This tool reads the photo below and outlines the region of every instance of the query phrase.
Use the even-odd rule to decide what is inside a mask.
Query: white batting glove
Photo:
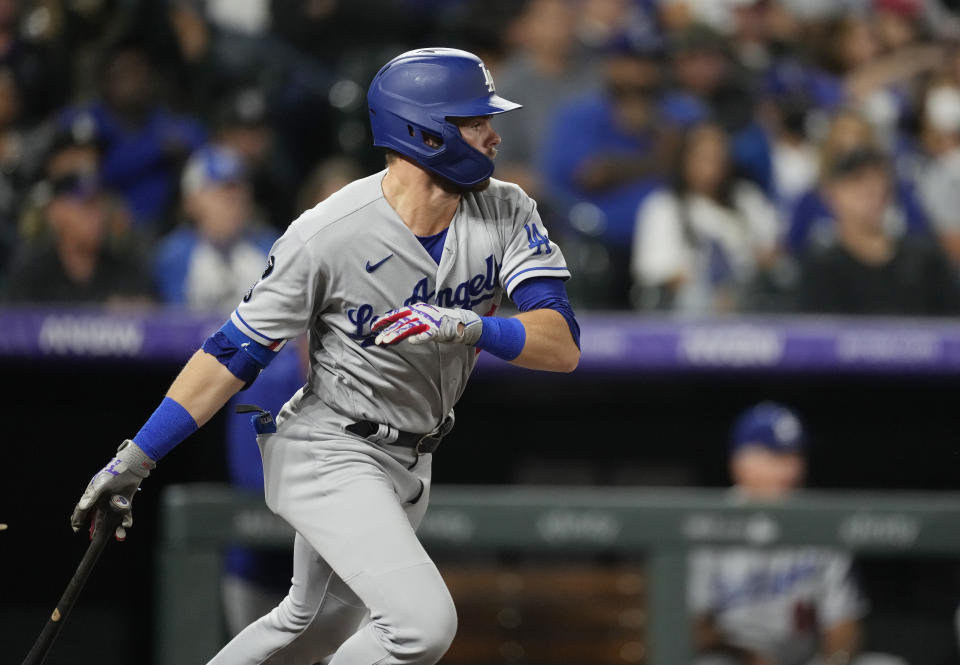
[[[372,331],[380,331],[375,340],[376,345],[390,345],[407,339],[413,344],[420,344],[430,341],[445,343],[459,343],[467,345],[474,345],[480,337],[482,330],[482,321],[479,315],[469,309],[455,309],[438,307],[425,303],[417,303],[407,307],[393,310],[386,313],[373,324]]]
[[[106,466],[93,476],[71,515],[71,526],[75,532],[84,527],[88,519],[89,514],[103,496],[118,494],[124,496],[131,504],[134,495],[143,479],[147,477],[156,464],[145,452],[131,440],[125,440],[118,449],[117,454]],[[124,540],[125,530],[133,524],[132,511],[127,511],[116,531],[116,540]]]

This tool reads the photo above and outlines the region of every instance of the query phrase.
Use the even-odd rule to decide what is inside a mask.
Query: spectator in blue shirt
[[[230,312],[262,271],[275,236],[274,232],[256,228],[250,190],[244,165],[236,153],[226,148],[208,146],[196,152],[189,160],[184,170],[182,184],[184,211],[192,224],[174,231],[163,239],[158,249],[154,265],[155,277],[160,292],[166,302],[186,305],[194,309]]]
[[[709,117],[730,135],[731,158],[738,171],[752,180],[768,194],[772,192],[771,148],[765,132],[755,118],[753,87],[748,72],[738,65],[730,55],[728,43],[721,35],[705,25],[693,25],[673,36],[670,57],[679,93],[683,95],[691,109],[698,109],[700,117]]]
[[[688,121],[685,111],[666,102],[661,90],[662,52],[660,48],[642,48],[622,43],[608,49],[603,65],[604,89],[572,101],[558,110],[545,137],[541,157],[542,179],[549,198],[567,216],[582,216],[585,206],[590,209],[591,225],[586,229],[572,218],[573,227],[593,234],[600,242],[609,262],[602,278],[610,281],[593,285],[588,299],[593,307],[626,307],[628,303],[629,281],[628,267],[635,215],[638,204],[654,187],[667,166],[678,142],[674,118]]]
[[[82,116],[94,125],[103,147],[101,171],[105,184],[122,196],[130,210],[135,227],[151,236],[162,231],[165,219],[176,199],[176,177],[185,158],[205,142],[205,132],[200,123],[191,117],[176,115],[163,108],[155,99],[156,87],[152,82],[152,67],[147,52],[133,42],[121,42],[107,53],[101,75],[102,100],[89,105],[69,109],[61,116],[61,122],[68,126]]]

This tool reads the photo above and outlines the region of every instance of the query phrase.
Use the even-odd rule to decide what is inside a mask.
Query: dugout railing
[[[748,505],[724,490],[599,488],[439,486],[434,489],[430,507],[419,533],[428,550],[478,553],[497,551],[562,554],[602,552],[642,556],[648,584],[649,619],[647,629],[649,665],[675,665],[690,662],[691,648],[685,589],[687,553],[691,547],[706,545],[821,545],[842,548],[849,552],[917,557],[960,554],[960,494],[888,493],[802,493],[785,502]],[[167,488],[162,499],[161,543],[157,561],[157,620],[155,664],[164,665],[205,662],[223,645],[220,581],[223,548],[231,543],[284,548],[292,544],[292,530],[266,508],[261,497],[218,485],[181,485]]]

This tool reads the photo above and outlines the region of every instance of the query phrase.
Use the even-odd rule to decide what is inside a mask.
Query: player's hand
[[[76,532],[85,526],[88,520],[90,511],[97,505],[101,497],[117,494],[122,495],[131,503],[134,495],[143,479],[147,477],[156,464],[148,455],[131,440],[125,440],[119,448],[116,455],[106,466],[93,476],[75,508],[70,519],[72,528]],[[132,511],[127,511],[121,523],[117,528],[115,533],[117,540],[125,540],[125,530],[133,524]]]
[[[376,345],[390,345],[407,339],[413,344],[421,344],[429,341],[474,345],[480,337],[483,325],[480,316],[468,309],[455,309],[438,307],[424,303],[417,303],[407,307],[393,310],[386,313],[373,324],[372,331],[380,331],[375,340]]]

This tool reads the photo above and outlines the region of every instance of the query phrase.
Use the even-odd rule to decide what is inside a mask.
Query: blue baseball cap
[[[238,153],[225,147],[209,145],[199,149],[193,153],[184,168],[181,183],[182,193],[186,195],[197,192],[212,186],[236,183],[246,181],[246,170],[242,159]]]
[[[733,428],[730,443],[730,450],[734,453],[747,446],[759,446],[778,453],[803,454],[805,445],[805,436],[801,421],[793,410],[781,404],[766,401],[749,408],[739,416]]]

